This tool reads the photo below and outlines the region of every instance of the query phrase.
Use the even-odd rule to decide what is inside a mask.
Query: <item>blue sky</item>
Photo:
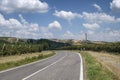
[[[31,38],[35,39],[44,38],[48,38],[67,39],[71,39],[84,40],[84,34],[87,33],[88,35],[88,39],[94,41],[120,41],[120,0],[72,0],[0,0],[0,36],[7,36],[23,38]]]

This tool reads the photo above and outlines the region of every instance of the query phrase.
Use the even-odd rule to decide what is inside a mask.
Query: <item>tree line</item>
[[[14,55],[18,54],[19,55],[23,54],[36,52],[40,52],[44,50],[52,50],[58,48],[58,47],[69,46],[69,44],[65,43],[56,42],[45,39],[36,40],[32,39],[29,39],[26,41],[15,43],[1,42],[0,43],[0,56],[5,56]]]
[[[120,42],[113,42],[98,44],[99,43],[85,42],[81,43],[81,45],[72,45],[69,43],[65,43],[52,41],[47,39],[42,39],[36,40],[32,39],[29,39],[25,40],[20,40],[16,43],[17,42],[11,43],[4,40],[0,40],[0,56],[16,55],[16,54],[20,55],[23,54],[36,52],[40,52],[44,50],[86,50],[101,51],[112,52],[119,53],[120,55]]]
[[[71,50],[88,50],[97,51],[101,51],[112,52],[119,53],[120,55],[120,42],[116,42],[112,43],[113,42],[109,43],[100,44],[90,43],[85,43],[80,45],[76,45],[65,47],[60,48],[58,49]]]

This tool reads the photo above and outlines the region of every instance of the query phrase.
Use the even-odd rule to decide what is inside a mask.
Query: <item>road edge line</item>
[[[80,53],[78,53],[78,54],[80,58],[81,63],[80,66],[80,75],[79,80],[83,80],[83,61],[82,57]]]
[[[66,55],[53,63],[39,70],[28,76],[22,79],[23,80],[25,80],[29,78],[42,71],[55,64],[64,59],[67,55],[66,53]]]

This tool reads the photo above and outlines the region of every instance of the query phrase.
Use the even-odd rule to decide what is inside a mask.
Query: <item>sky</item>
[[[120,41],[120,0],[0,0],[0,37],[11,37],[26,38],[39,39],[43,38],[52,39],[71,39],[84,40],[85,38],[85,34],[86,32],[88,36],[88,40],[95,41]]]

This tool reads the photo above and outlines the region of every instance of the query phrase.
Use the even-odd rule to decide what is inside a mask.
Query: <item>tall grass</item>
[[[32,62],[46,58],[47,58],[54,55],[56,53],[52,52],[48,54],[40,54],[37,56],[31,57],[33,58],[26,57],[25,59],[21,60],[15,62],[15,61],[4,63],[0,63],[0,71],[14,67],[15,67],[26,64]]]
[[[115,75],[107,69],[96,60],[96,59],[86,52],[80,52],[82,56],[85,61],[86,68],[85,66],[86,70],[86,72],[85,72],[87,75],[87,80],[119,80],[116,75]]]

